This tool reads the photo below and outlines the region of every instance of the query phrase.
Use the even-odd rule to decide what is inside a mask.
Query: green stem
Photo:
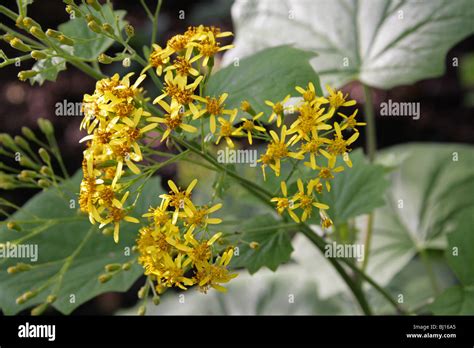
[[[373,106],[372,95],[372,91],[370,87],[364,84],[363,83],[363,87],[365,102],[364,106],[365,118],[367,124],[366,131],[367,129],[366,142],[366,149],[370,162],[373,162],[375,158],[377,145],[376,138],[376,129],[374,111]]]
[[[362,266],[362,270],[365,271],[368,265],[369,253],[371,246],[371,241],[373,232],[374,216],[373,212],[368,215],[367,228],[367,230],[364,244],[365,244],[363,261]]]
[[[426,250],[422,248],[419,248],[418,250],[422,261],[424,265],[426,270],[433,289],[436,295],[440,295],[440,288],[431,264],[430,259],[429,261],[429,256]]]

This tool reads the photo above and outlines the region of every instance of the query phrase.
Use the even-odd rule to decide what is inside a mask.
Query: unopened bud
[[[58,39],[60,43],[61,43],[68,46],[74,46],[74,40],[64,35],[60,35]]]
[[[160,303],[160,297],[158,296],[153,296],[152,302],[153,300],[154,305],[159,305]]]
[[[18,135],[16,136],[15,136],[14,140],[17,145],[25,149],[25,148],[29,148],[29,145],[27,141],[22,137]]]
[[[125,32],[128,38],[132,38],[135,34],[135,30],[133,26],[129,24],[128,23],[125,27]]]
[[[250,246],[251,249],[258,249],[259,247],[259,243],[254,241],[252,242],[251,242],[249,246]]]
[[[54,303],[56,301],[57,297],[58,296],[53,295],[49,295],[46,300],[47,303],[50,304]]]
[[[48,308],[49,304],[47,303],[43,303],[32,309],[30,313],[33,316],[38,316],[44,313],[44,311]]]
[[[139,307],[138,311],[138,315],[140,316],[144,316],[146,313],[146,307],[147,306],[143,305]]]
[[[28,139],[31,140],[37,139],[36,138],[34,134],[31,129],[25,126],[23,126],[21,130],[23,135]]]
[[[15,222],[13,221],[11,221],[7,223],[7,228],[10,230],[20,231],[22,230],[20,225],[19,225]]]
[[[38,51],[36,50],[31,52],[31,57],[36,60],[40,60],[45,59],[49,56],[48,55],[41,51]]]
[[[50,135],[54,133],[54,129],[51,122],[49,120],[41,118],[39,118],[38,121],[39,128],[40,128],[42,132],[46,135]]]
[[[23,26],[27,29],[29,29],[33,26],[35,26],[39,28],[41,28],[40,24],[29,17],[25,17],[22,21]]]
[[[48,164],[52,161],[51,160],[49,153],[43,148],[40,148],[38,151],[38,153],[43,161],[47,164]]]
[[[109,64],[113,62],[112,58],[109,56],[103,53],[99,55],[98,60],[101,64]]]
[[[18,75],[17,75],[20,81],[26,81],[26,80],[35,76],[39,73],[38,71],[34,70],[26,70],[18,73]]]
[[[29,30],[30,34],[37,38],[38,39],[42,40],[46,38],[46,36],[44,32],[37,26],[32,26]]]
[[[33,169],[38,169],[39,165],[38,165],[34,162],[28,157],[26,155],[22,155],[19,162],[21,166]]]
[[[137,294],[137,295],[139,299],[143,299],[145,296],[146,290],[146,286],[142,286],[139,290]]]
[[[27,45],[24,42],[18,38],[14,37],[14,38],[9,41],[9,42],[11,46],[12,47],[23,52],[28,52],[32,49]]]
[[[107,264],[105,267],[106,272],[113,272],[121,269],[121,265],[119,264]]]
[[[99,282],[101,283],[105,283],[109,281],[112,277],[112,275],[110,274],[101,274],[98,278]]]
[[[126,271],[130,270],[131,266],[131,264],[129,263],[124,263],[122,266],[122,270]]]
[[[51,29],[47,29],[46,34],[47,36],[52,38],[59,39],[59,36],[63,35],[62,34],[61,32]]]
[[[46,166],[42,166],[40,170],[40,173],[45,176],[52,176],[53,174],[52,170],[50,168]]]
[[[49,180],[43,179],[39,179],[37,183],[39,187],[45,189],[50,187],[51,186],[51,182]]]
[[[113,35],[114,34],[114,30],[112,26],[108,23],[104,23],[102,26],[102,29],[106,32]]]
[[[96,33],[100,33],[99,34],[102,32],[101,27],[96,23],[98,22],[93,21],[89,21],[88,24],[87,23],[89,29]]]
[[[91,5],[96,11],[100,11],[101,9],[101,7],[97,0],[87,0],[87,4]]]
[[[129,57],[127,57],[123,59],[122,63],[123,67],[127,67],[126,68],[130,67],[131,63],[131,61]]]
[[[108,236],[112,235],[114,231],[113,230],[112,228],[108,227],[106,229],[105,227],[102,231],[102,234]]]

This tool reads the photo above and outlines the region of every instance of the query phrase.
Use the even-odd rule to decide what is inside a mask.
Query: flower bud
[[[98,58],[98,61],[102,64],[109,64],[113,62],[112,58],[109,56],[103,53],[101,53]]]
[[[23,135],[27,138],[27,139],[32,140],[36,139],[36,137],[30,128],[23,126],[21,130]]]
[[[112,274],[101,274],[98,278],[99,282],[101,283],[105,283],[109,281],[112,277]]]
[[[14,180],[13,175],[4,173],[0,171],[0,189],[6,190],[10,190],[15,188],[16,187],[15,182],[15,178]]]
[[[31,57],[36,60],[40,60],[45,59],[49,56],[48,55],[41,51],[38,51],[36,50],[31,52]]]
[[[22,148],[29,148],[29,145],[27,141],[22,137],[18,135],[16,137],[15,135],[14,141],[16,144]]]
[[[39,305],[31,310],[30,314],[33,316],[38,316],[42,314],[48,308],[49,304],[47,303],[43,303]]]
[[[122,270],[126,271],[130,270],[131,266],[131,264],[129,263],[124,263],[122,266]]]
[[[105,227],[102,231],[102,234],[107,236],[112,235],[114,231],[113,230],[112,228],[108,227],[106,229]]]
[[[89,29],[96,33],[100,33],[99,34],[102,32],[101,27],[96,23],[98,22],[93,21],[89,21],[88,24],[87,23]]]
[[[16,151],[18,150],[18,146],[15,143],[13,139],[9,134],[5,133],[1,133],[0,136],[0,142],[7,148],[11,150]]]
[[[9,42],[11,46],[12,47],[23,52],[28,52],[32,49],[29,46],[24,43],[23,42],[23,41],[18,38],[14,37],[14,38],[9,41]]]
[[[128,23],[125,27],[125,32],[128,38],[132,38],[135,34],[135,30],[133,26],[129,24]]]
[[[26,70],[18,73],[18,77],[20,81],[26,81],[26,80],[35,76],[40,72],[33,70]]]
[[[62,36],[62,33],[58,31],[51,29],[47,29],[46,34],[49,37],[53,38],[58,39],[61,34]]]
[[[51,160],[49,153],[43,148],[40,148],[38,151],[38,153],[43,161],[47,164],[48,164],[52,161]]]
[[[39,28],[41,28],[40,24],[29,17],[25,17],[22,21],[23,26],[27,29],[29,29],[33,26],[35,26]]]
[[[91,5],[96,11],[100,11],[101,9],[101,7],[97,0],[87,0],[87,4]]]
[[[137,295],[139,299],[143,299],[145,296],[146,290],[146,286],[142,286],[139,290],[137,294]]]
[[[61,43],[68,46],[74,46],[74,40],[64,35],[60,35],[58,39],[60,43]]]
[[[160,303],[160,297],[158,296],[153,296],[152,302],[153,300],[154,305],[159,305]]]
[[[15,222],[13,221],[11,221],[7,223],[7,228],[10,230],[20,231],[22,230],[20,225],[19,225]]]
[[[50,135],[54,133],[54,129],[51,122],[49,120],[41,118],[39,118],[38,121],[39,128],[40,128],[42,132],[46,135]]]
[[[250,246],[251,249],[255,249],[255,250],[259,248],[259,246],[260,246],[258,242],[252,241],[254,242],[251,242],[249,246]]]
[[[50,304],[54,303],[56,301],[57,297],[58,296],[53,295],[49,295],[46,300],[47,303]]]
[[[114,272],[121,269],[121,265],[119,264],[107,264],[105,267],[106,272]]]
[[[37,183],[39,187],[45,189],[50,187],[51,186],[51,182],[45,179],[39,179]]]
[[[102,26],[102,28],[105,32],[109,32],[108,33],[113,35],[114,34],[114,30],[112,26],[108,23],[104,23]]]
[[[30,34],[37,38],[37,39],[42,40],[46,38],[46,36],[44,32],[37,26],[32,26],[29,30]]]
[[[131,61],[129,57],[127,57],[123,59],[122,63],[123,67],[127,68],[130,67],[131,63]]]
[[[139,307],[138,311],[138,315],[140,316],[144,316],[146,313],[146,307],[147,306],[143,305]]]

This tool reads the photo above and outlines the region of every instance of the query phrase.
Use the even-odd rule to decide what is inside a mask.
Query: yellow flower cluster
[[[137,219],[128,215],[128,210],[125,206],[129,193],[121,184],[120,179],[127,168],[133,173],[138,174],[140,170],[134,162],[142,161],[142,155],[138,141],[144,133],[156,128],[158,123],[149,123],[150,114],[140,107],[140,90],[139,85],[146,76],[142,74],[132,86],[129,78],[134,74],[128,74],[121,79],[117,73],[111,78],[106,78],[98,81],[93,95],[85,95],[83,106],[84,117],[81,124],[81,129],[86,129],[88,134],[80,142],[87,141],[87,148],[84,152],[83,167],[83,178],[80,188],[79,202],[82,211],[89,214],[90,223],[99,222],[101,227],[114,223],[114,240],[118,243],[120,222],[124,220],[129,222],[138,223]]]
[[[226,92],[219,96],[201,96],[202,88],[205,84],[212,68],[214,56],[218,52],[229,49],[232,45],[221,46],[218,39],[232,35],[232,32],[221,32],[219,28],[202,26],[190,27],[182,34],[177,35],[168,40],[166,47],[162,48],[155,44],[149,58],[149,65],[144,69],[155,68],[158,75],[164,74],[164,87],[162,93],[152,102],[160,105],[164,111],[164,115],[160,117],[152,117],[150,121],[162,124],[165,128],[162,141],[166,139],[172,131],[183,131],[193,133],[198,129],[190,124],[191,119],[209,118],[211,132],[215,134],[217,122],[221,125],[217,144],[222,137],[229,141],[231,135],[236,135],[241,131],[233,129],[232,124],[238,110],[226,110],[223,103],[227,97]],[[224,115],[230,116],[229,120],[224,119]]]
[[[139,263],[145,268],[145,274],[153,279],[156,283],[156,290],[160,293],[169,287],[178,287],[184,290],[191,286],[196,285],[204,292],[212,287],[220,291],[227,290],[220,284],[227,283],[238,275],[230,273],[227,267],[233,255],[233,249],[228,249],[218,256],[215,250],[214,243],[221,237],[222,233],[217,233],[208,238],[207,224],[221,224],[221,219],[208,217],[221,208],[222,204],[216,204],[211,207],[203,206],[195,206],[191,199],[192,191],[198,181],[194,179],[186,189],[178,188],[172,180],[167,181],[170,188],[169,193],[161,195],[162,201],[159,207],[151,208],[143,216],[149,218],[150,222],[148,226],[141,228],[137,242],[139,254]]]
[[[295,222],[305,221],[311,215],[313,207],[318,207],[323,227],[327,228],[331,226],[332,222],[326,212],[329,206],[318,201],[317,195],[325,189],[330,192],[331,186],[330,181],[334,178],[334,174],[344,170],[344,166],[335,166],[339,155],[348,166],[353,167],[349,156],[350,146],[358,137],[359,133],[356,127],[366,125],[356,120],[357,110],[349,117],[339,111],[338,115],[342,118],[339,122],[333,120],[336,111],[343,107],[352,106],[357,103],[353,100],[348,100],[348,96],[339,91],[332,90],[328,85],[327,89],[329,94],[327,98],[317,96],[313,83],[309,83],[306,88],[297,86],[296,91],[301,94],[302,100],[295,105],[286,106],[290,96],[285,97],[282,101],[276,102],[266,101],[266,104],[273,109],[268,122],[276,121],[277,127],[280,128],[280,136],[274,130],[270,131],[271,139],[267,145],[267,149],[260,159],[264,178],[266,166],[270,168],[275,172],[276,176],[280,175],[282,161],[291,158],[300,161],[309,160],[303,164],[315,171],[317,175],[305,184],[301,179],[296,180],[298,191],[289,197],[286,183],[282,180],[281,185],[282,197],[275,197],[271,200],[277,204],[277,211],[281,214],[286,211]],[[285,116],[290,116],[294,113],[298,115],[288,120],[289,128],[285,124]],[[343,135],[343,130],[353,133],[346,139]],[[296,215],[297,210],[302,212],[300,216]]]

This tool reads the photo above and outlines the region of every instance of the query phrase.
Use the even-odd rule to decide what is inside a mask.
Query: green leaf
[[[459,222],[454,231],[448,234],[448,243],[449,247],[446,251],[446,257],[450,266],[457,276],[462,285],[448,289],[436,299],[431,308],[435,314],[450,315],[474,314],[474,268],[471,266],[474,265],[474,235],[471,230],[474,225],[474,207],[463,212],[459,219]]]
[[[270,215],[266,214],[255,218],[242,224],[242,231],[237,231],[236,244],[239,248],[239,254],[234,256],[231,263],[234,268],[245,267],[252,274],[256,272],[263,267],[267,267],[274,272],[279,265],[289,261],[293,249],[288,229],[280,229],[275,226],[280,223]],[[253,250],[248,243],[257,242],[259,247]]]
[[[56,57],[49,57],[38,61],[33,65],[32,70],[38,71],[39,73],[33,77],[29,78],[31,84],[37,83],[41,86],[46,80],[51,81],[55,81],[60,71],[66,70],[66,62],[64,58],[55,56]],[[62,50],[63,49],[69,52],[67,53],[72,53],[71,47],[67,46],[62,46]]]
[[[226,92],[229,96],[225,103],[226,108],[238,108],[243,100],[248,100],[256,112],[271,110],[264,102],[268,100],[275,102],[282,100],[288,94],[295,96],[300,95],[295,90],[295,86],[301,86],[305,88],[309,82],[313,83],[317,91],[321,95],[320,85],[318,76],[310,66],[309,61],[316,54],[287,46],[283,46],[268,49],[246,58],[240,60],[237,67],[233,64],[212,75],[206,88],[206,95],[216,96]]]
[[[408,1],[388,0],[375,1],[369,0],[283,0],[277,1],[237,0],[232,8],[232,12],[236,33],[235,49],[227,52],[223,63],[231,64],[234,58],[247,56],[268,47],[291,43],[300,48],[309,49],[319,54],[310,62],[318,73],[324,85],[341,86],[353,80],[358,80],[368,85],[385,89],[404,84],[410,84],[422,79],[439,76],[444,72],[446,54],[451,47],[474,32],[472,21],[474,10],[471,0],[457,0]]]
[[[114,42],[114,40],[103,35],[94,32],[88,28],[85,18],[73,18],[67,22],[59,25],[58,29],[75,41],[74,48],[74,56],[92,60],[97,58],[102,53],[106,51]],[[109,23],[113,28],[117,36],[127,23],[124,19],[126,12],[121,10],[117,11],[113,11],[109,5],[102,5],[103,18],[101,12],[95,11],[92,7],[81,5],[81,9],[87,13],[91,11],[94,16],[105,23]]]
[[[378,207],[384,205],[384,193],[388,186],[388,182],[385,176],[385,170],[383,166],[376,164],[369,164],[365,158],[362,149],[357,149],[349,155],[353,163],[353,168],[348,168],[340,158],[337,164],[345,167],[344,171],[336,174],[334,179],[331,183],[331,192],[324,190],[320,196],[320,201],[330,206],[328,213],[336,225],[346,222],[349,219],[360,215],[369,213]],[[315,171],[310,171],[311,178],[315,176]],[[320,221],[316,213],[316,221]]]
[[[380,156],[386,158],[403,159],[398,169],[391,174],[392,185],[386,196],[386,206],[375,211],[372,244],[367,272],[384,285],[407,264],[420,250],[433,249],[446,249],[446,234],[454,228],[459,221],[459,214],[474,205],[474,169],[472,165],[474,158],[474,147],[458,144],[408,144],[393,147],[383,151]]]
[[[448,289],[436,299],[436,300],[430,307],[434,314],[439,315],[474,315],[474,287],[469,287],[455,286]]]
[[[22,245],[38,246],[38,258],[36,262],[31,262],[33,268],[28,271],[15,274],[7,274],[7,268],[21,262],[30,263],[30,259],[8,258],[0,260],[0,307],[4,313],[10,315],[43,301],[55,289],[59,289],[54,308],[67,315],[84,302],[102,293],[113,291],[126,291],[143,272],[140,265],[134,263],[130,271],[121,271],[105,284],[98,282],[98,276],[103,273],[105,264],[130,262],[136,257],[132,252],[125,253],[134,246],[139,225],[125,222],[121,224],[119,244],[115,244],[111,236],[104,236],[96,226],[92,226],[85,215],[77,215],[77,194],[82,173],[78,172],[72,179],[64,183],[59,190],[51,188],[36,195],[11,217],[11,221],[32,220],[30,229],[24,226],[24,232],[9,231],[3,224],[0,228],[0,242],[4,243],[20,239]],[[159,177],[154,177],[148,181],[134,211],[130,215],[137,217],[144,213],[150,204],[158,204],[158,196],[162,191]],[[22,305],[17,305],[14,300],[28,290],[37,289],[48,281],[52,282],[39,295]],[[72,201],[76,205],[73,209],[69,208]],[[44,231],[35,233],[39,229],[44,229]],[[64,274],[61,280],[61,268]]]

